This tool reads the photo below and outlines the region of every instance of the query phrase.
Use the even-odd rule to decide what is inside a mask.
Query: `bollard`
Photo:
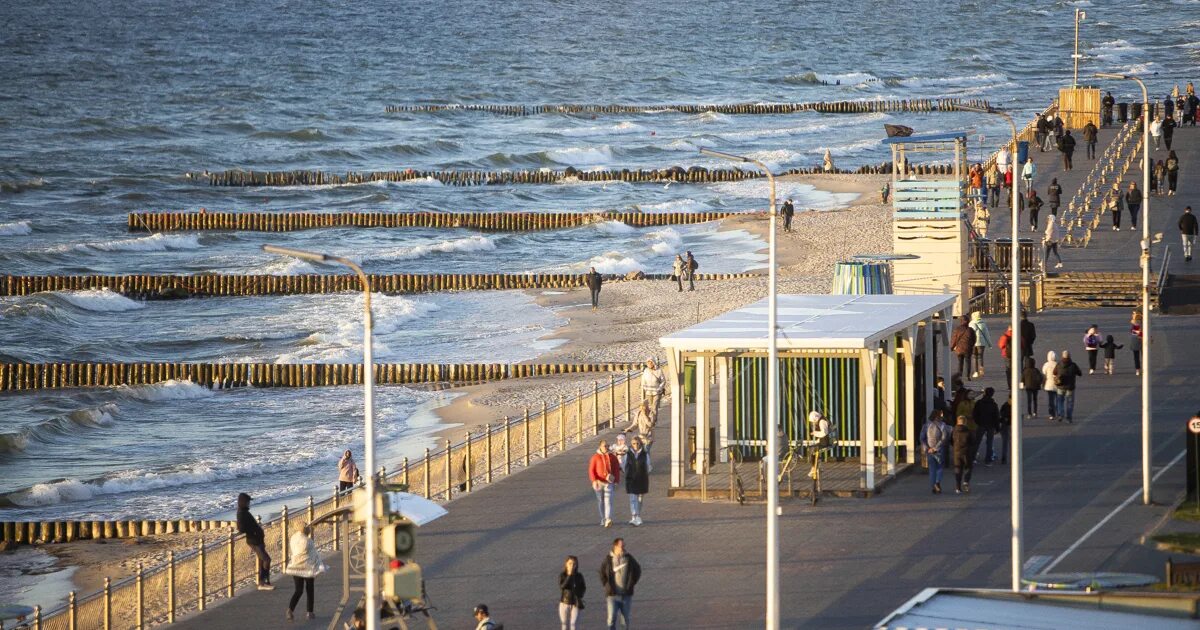
[[[470,431],[466,432],[466,440],[464,464],[464,473],[465,477],[464,482],[465,487],[464,490],[469,493],[472,489],[472,443]]]
[[[167,582],[168,591],[167,595],[168,603],[168,623],[175,623],[176,604],[175,589],[175,558],[174,551],[168,551]]]
[[[197,564],[198,568],[197,585],[198,607],[199,611],[204,611],[206,607],[206,587],[205,546],[202,539],[198,544],[198,549]]]
[[[409,489],[409,462],[408,457],[404,457],[403,459],[402,482],[405,487],[407,492]]]
[[[34,611],[33,628],[36,630],[42,630],[42,613],[40,605],[34,605]]]
[[[307,520],[310,524],[314,519],[315,515],[314,504],[314,500],[312,495],[308,495],[307,500]]]
[[[68,623],[67,621],[68,630],[77,630],[77,607],[76,592],[73,590],[68,593]]]

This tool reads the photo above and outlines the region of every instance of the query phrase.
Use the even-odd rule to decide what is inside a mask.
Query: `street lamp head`
[[[702,155],[738,162],[751,162],[750,158],[733,154],[713,150],[705,148],[700,148],[699,151]]]
[[[1127,80],[1131,78],[1129,75],[1116,73],[1108,73],[1100,72],[1093,75],[1096,78]]]
[[[327,262],[331,257],[325,254],[318,253],[266,244],[262,246],[263,251],[270,253],[292,257],[313,262]]]

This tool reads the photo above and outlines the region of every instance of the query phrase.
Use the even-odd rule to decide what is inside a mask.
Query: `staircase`
[[[1043,308],[1077,308],[1116,307],[1135,308],[1139,307],[1142,288],[1141,272],[1071,272],[1044,276],[1042,283]],[[1151,275],[1151,308],[1156,310],[1158,300],[1156,275]]]

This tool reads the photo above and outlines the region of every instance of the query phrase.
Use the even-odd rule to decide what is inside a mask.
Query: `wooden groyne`
[[[141,386],[173,381],[188,381],[207,388],[266,387],[317,387],[359,385],[363,384],[363,365],[359,363],[322,364],[222,363],[0,363],[0,391],[38,390],[89,387]],[[378,363],[373,366],[375,382],[382,385],[441,383],[469,383],[565,374],[623,372],[638,369],[639,363],[604,363]]]
[[[0,296],[21,296],[54,291],[109,290],[132,298],[146,300],[270,295],[324,294],[361,291],[360,280],[354,275],[301,274],[297,275],[243,275],[221,274],[175,275],[136,274],[130,275],[9,276],[0,277]],[[373,291],[395,295],[458,291],[540,289],[571,289],[585,286],[585,276],[580,274],[373,274],[368,276]],[[667,280],[668,274],[642,274],[632,279],[622,275],[605,274],[605,282],[641,280]],[[731,273],[727,274],[695,274],[698,281],[759,277],[759,273]]]
[[[237,526],[235,521],[201,520],[129,520],[111,521],[70,520],[66,521],[10,521],[0,522],[0,542],[23,544],[65,543],[80,540],[126,539],[168,534],[187,533],[216,530],[225,530]]]
[[[206,212],[142,212],[128,214],[128,228],[130,232],[144,231],[151,232],[217,230],[237,230],[275,232],[344,227],[367,228],[461,228],[492,232],[547,230],[570,228],[609,221],[617,221],[633,227],[648,227],[701,223],[739,216],[766,218],[763,212],[712,212],[678,213],[608,212],[603,213],[567,212],[347,212],[336,213],[316,212]]]
[[[789,114],[810,111],[822,113],[932,112],[945,111],[958,111],[962,105],[983,108],[989,107],[988,101],[981,99],[907,99],[788,103],[675,104],[554,104],[532,105],[510,104],[411,104],[386,106],[386,113],[422,113],[452,111],[482,112],[512,116],[523,116],[554,113],[577,114],[640,114],[666,112],[690,114],[713,113],[742,115]]]
[[[230,187],[319,186],[353,185],[378,182],[436,181],[447,186],[484,186],[493,185],[558,184],[567,182],[686,183],[698,184],[732,182],[765,178],[760,170],[726,169],[710,169],[698,166],[688,167],[674,166],[660,169],[612,169],[581,171],[573,167],[557,170],[547,168],[526,170],[482,171],[441,170],[425,171],[410,169],[387,171],[349,172],[342,174],[303,170],[287,171],[251,171],[234,169],[217,172],[190,172],[184,175],[190,179],[206,179],[211,186]],[[793,168],[774,175],[847,174],[884,174],[892,172],[890,161],[875,165],[864,165],[852,170],[840,169],[825,171],[821,167]],[[949,174],[953,168],[946,164],[911,165],[912,171],[921,174]]]

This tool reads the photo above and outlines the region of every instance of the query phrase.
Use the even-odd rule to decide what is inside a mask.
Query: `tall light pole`
[[[774,175],[766,165],[750,158],[701,148],[700,153],[704,155],[737,162],[754,164],[766,174],[769,183],[770,223],[768,238],[769,265],[768,280],[768,356],[769,372],[767,398],[767,482],[766,619],[766,630],[778,630],[780,626],[778,504],[778,390],[778,367],[776,327],[777,309],[776,250],[776,192]]]
[[[1078,88],[1078,72],[1079,62],[1082,56],[1079,52],[1079,25],[1086,17],[1086,13],[1077,7],[1075,10],[1075,29],[1074,52],[1072,56],[1074,64],[1073,88]]]
[[[1143,503],[1148,506],[1152,501],[1151,488],[1151,375],[1150,280],[1151,248],[1150,229],[1150,204],[1149,187],[1151,171],[1150,145],[1150,106],[1147,87],[1141,79],[1130,75],[1111,73],[1095,73],[1096,78],[1118,79],[1135,81],[1141,88],[1143,99],[1142,121],[1143,131],[1143,174],[1142,199],[1143,225],[1141,245],[1142,286],[1141,304],[1142,308],[1142,462]]]
[[[1023,510],[1022,439],[1020,406],[1018,399],[1022,366],[1020,318],[1021,307],[1020,296],[1020,282],[1019,205],[1019,179],[1014,176],[1011,199],[1011,242],[1010,264],[1011,276],[1010,299],[1010,324],[1012,331],[1012,340],[1010,344],[1010,429],[1009,446],[1011,458],[1011,529],[1012,591],[1020,592],[1023,567]],[[1016,159],[1018,142],[1016,125],[1008,113],[991,108],[980,108],[961,106],[962,110],[1001,116],[1008,122],[1011,130],[1012,156]],[[1057,220],[1052,216],[1049,220]]]
[[[336,263],[348,267],[356,273],[362,286],[364,300],[363,313],[364,336],[363,341],[364,417],[364,462],[368,474],[365,481],[365,491],[367,498],[365,509],[366,523],[365,566],[366,579],[364,604],[368,630],[377,630],[380,624],[379,583],[377,568],[378,515],[376,509],[375,445],[373,403],[374,376],[373,371],[372,340],[373,321],[371,311],[371,286],[368,278],[360,266],[347,258],[264,244],[262,249],[267,252],[319,263]]]

